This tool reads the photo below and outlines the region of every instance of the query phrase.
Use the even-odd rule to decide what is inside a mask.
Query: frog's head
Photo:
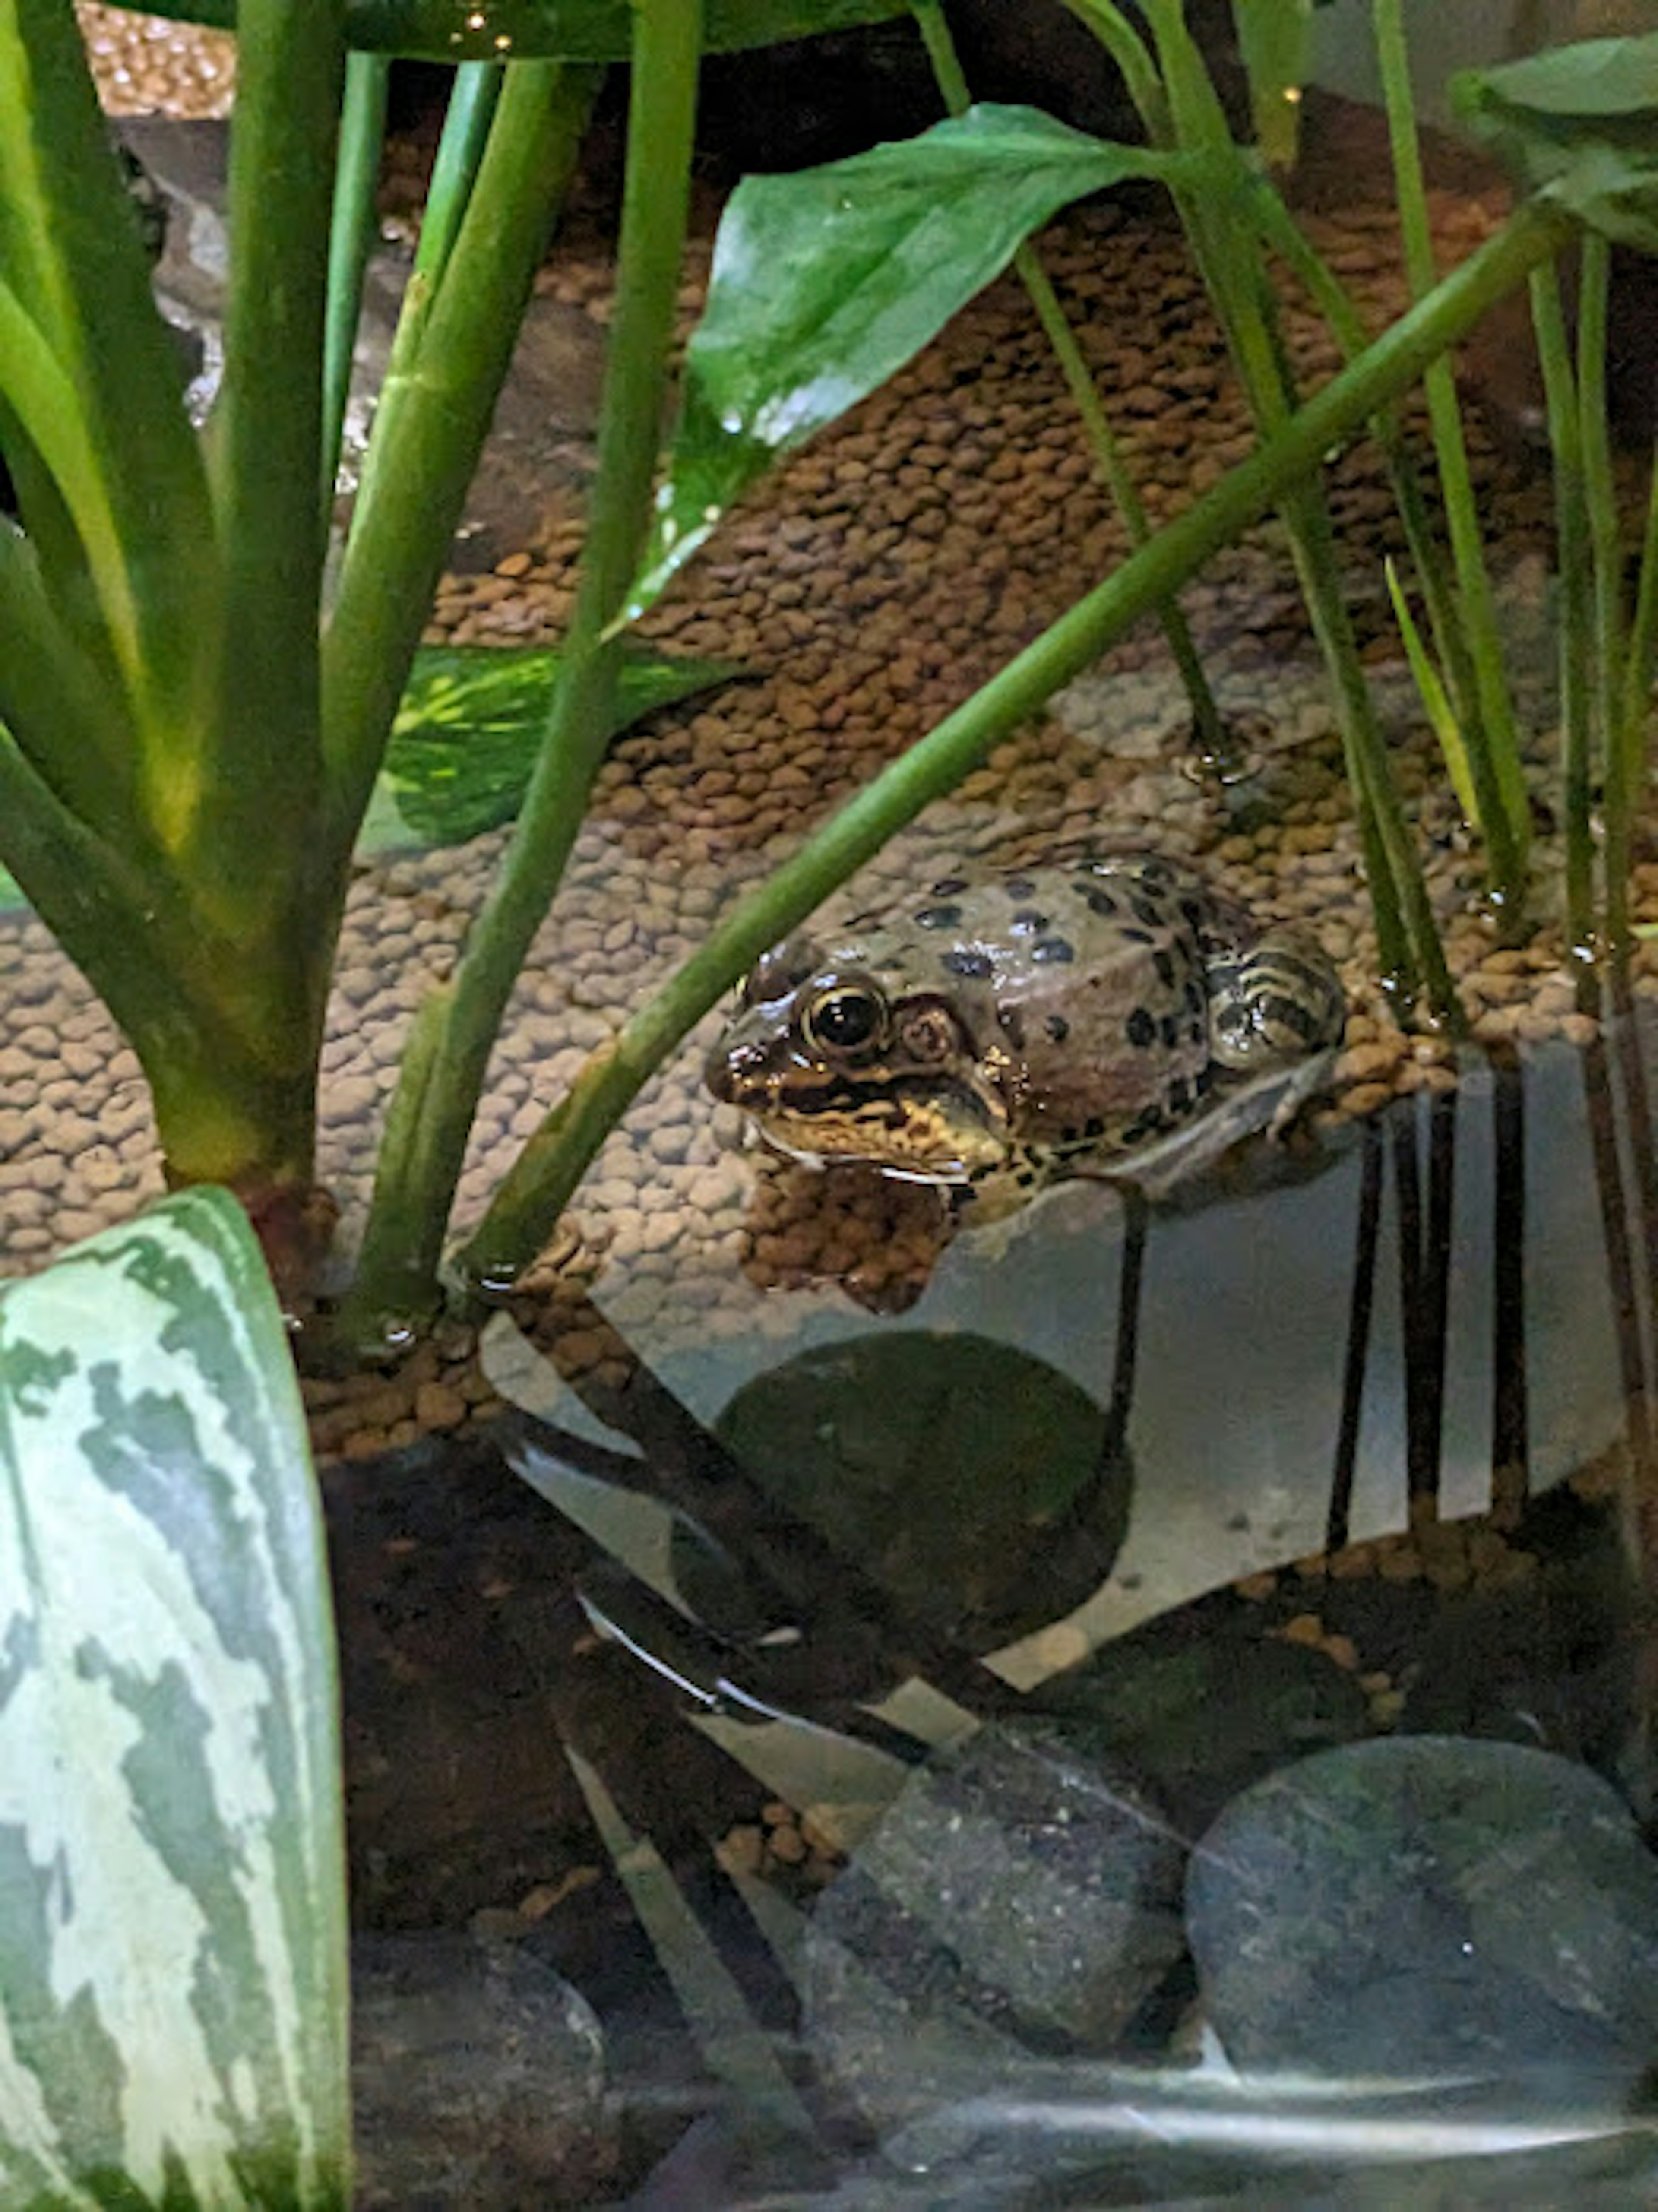
[[[1001,1164],[1010,1151],[1009,1110],[995,1058],[975,1043],[984,1011],[936,990],[909,989],[876,964],[796,937],[768,952],[750,975],[738,1009],[708,1059],[704,1078],[714,1096],[750,1115],[766,1144],[791,1157],[814,1163],[854,1162],[872,1165],[890,1175],[931,1182],[966,1182]]]

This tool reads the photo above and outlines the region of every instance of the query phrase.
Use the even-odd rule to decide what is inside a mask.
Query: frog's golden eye
[[[883,995],[870,984],[841,983],[827,986],[801,1009],[800,1024],[804,1038],[812,1048],[845,1060],[865,1057],[880,1048],[888,1036],[888,1009]]]

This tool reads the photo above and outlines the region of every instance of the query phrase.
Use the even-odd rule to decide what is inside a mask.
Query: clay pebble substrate
[[[157,16],[78,0],[76,9],[100,98],[106,111],[114,115],[166,114],[176,118],[216,118],[228,114],[234,97],[235,43],[233,36]]]
[[[653,718],[613,747],[560,899],[527,968],[496,1054],[460,1195],[466,1220],[583,1059],[692,947],[731,896],[1022,647],[1122,554],[1122,536],[1084,456],[1056,374],[1016,287],[1001,283],[973,305],[924,356],[745,506],[644,629],[666,648],[739,659],[756,678]],[[1200,854],[1265,913],[1310,915],[1343,967],[1353,1007],[1332,1115],[1370,1111],[1396,1091],[1454,1080],[1441,1040],[1399,1032],[1382,1012],[1336,742],[1278,526],[1267,523],[1215,561],[1183,599],[1224,708],[1270,719],[1280,810],[1264,829],[1229,836],[1214,799],[1181,772],[1185,708],[1156,625],[1147,623],[878,858],[838,903],[859,906],[930,879],[966,854],[1024,858],[1077,836]],[[572,1209],[606,1305],[659,1346],[756,1323],[753,1286],[839,1267],[874,1293],[920,1271],[938,1233],[931,1195],[854,1176],[808,1177],[751,1164],[697,1079],[712,1016],[607,1144]],[[0,1180],[5,1267],[25,1269],[160,1188],[137,1071],[75,974],[32,925],[17,940],[21,988],[10,1014]],[[1176,512],[1248,448],[1248,431],[1177,240],[1108,208],[1080,212],[1054,231],[1048,257],[1114,409],[1154,521]],[[354,1224],[366,1204],[378,1131],[412,1009],[452,957],[503,845],[501,834],[365,869],[349,902],[325,1065],[321,1168]],[[1430,857],[1430,880],[1479,1037],[1506,1040],[1581,1030],[1556,921],[1521,950],[1501,950],[1472,902],[1475,868],[1450,837]],[[1379,556],[1394,544],[1391,508],[1362,443],[1339,459],[1330,477],[1357,623],[1382,681],[1407,803],[1448,827],[1442,778],[1391,645]],[[445,580],[431,635],[513,641],[554,638],[568,607],[580,518],[557,510],[492,574]],[[1537,631],[1548,494],[1479,451],[1482,507],[1515,592],[1516,632]],[[1400,305],[1386,219],[1363,211],[1310,226],[1366,309],[1379,319]],[[594,241],[564,246],[544,288],[603,319],[610,268]],[[1467,252],[1491,220],[1477,203],[1436,203],[1445,258]],[[1315,324],[1292,311],[1288,325],[1309,381],[1336,365]],[[1546,728],[1547,656],[1521,670],[1529,724]],[[701,246],[683,298],[689,325],[708,258]],[[1643,911],[1658,911],[1658,867],[1637,878]],[[1545,849],[1541,911],[1558,909]]]

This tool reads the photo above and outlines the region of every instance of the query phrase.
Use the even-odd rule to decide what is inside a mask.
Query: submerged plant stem
[[[980,763],[992,748],[1269,507],[1371,415],[1404,394],[1430,362],[1459,341],[1488,308],[1555,248],[1564,219],[1529,204],[1289,420],[1281,430],[1094,589],[975,694],[843,806],[762,884],[737,902],[694,955],[587,1064],[522,1152],[457,1261],[465,1290],[509,1284],[533,1260],[604,1139],[664,1059],[769,945],[780,940],[888,839]]]
[[[383,1158],[351,1304],[363,1316],[431,1300],[455,1188],[500,1022],[534,937],[556,895],[609,738],[623,641],[610,634],[645,546],[684,242],[702,18],[701,0],[640,0],[635,17],[617,295],[598,426],[597,462],[580,580],[546,732],[508,851],[457,968],[439,1039],[419,1073],[422,1111],[398,1118],[398,1131],[413,1130],[397,1156]],[[395,1215],[380,1200],[394,1187],[401,1194]]]
[[[1630,862],[1632,816],[1639,798],[1639,751],[1631,757],[1631,732],[1623,717],[1623,594],[1620,531],[1606,407],[1606,348],[1609,274],[1609,243],[1597,233],[1586,230],[1582,239],[1577,318],[1577,398],[1582,479],[1593,577],[1593,720],[1603,751],[1605,936],[1607,947],[1619,957],[1627,951]]]

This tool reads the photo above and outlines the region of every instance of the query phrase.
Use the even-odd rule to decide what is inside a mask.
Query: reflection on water
[[[577,1323],[611,1380],[574,1387],[502,1318],[487,1346],[491,1379],[517,1405],[507,1456],[586,1541],[578,1585],[588,1624],[632,1658],[642,1705],[677,1712],[847,1860],[811,1910],[728,1857],[724,1874],[758,1929],[785,2051],[738,2005],[708,2013],[726,1952],[649,1848],[648,1790],[591,1715],[559,1714],[593,1819],[726,2098],[685,2131],[644,2202],[797,2203],[807,2174],[872,2203],[932,2186],[951,2203],[1157,2202],[1282,2185],[1357,2202],[1436,2203],[1475,2156],[1493,2203],[1542,2202],[1567,2182],[1645,2187],[1653,2160],[1636,2111],[1658,2038],[1658,1868],[1637,1825],[1651,1807],[1645,1614],[1653,1235],[1650,1030],[1625,1021],[1587,1054],[1558,1047],[1503,1068],[1470,1060],[1457,1092],[1407,1099],[1339,1148],[1158,1206],[1086,1183],[1055,1188],[1014,1223],[957,1235],[909,1311],[877,1321],[834,1287],[769,1296],[752,1332],[686,1351],[630,1315],[627,1285],[601,1285]]]

